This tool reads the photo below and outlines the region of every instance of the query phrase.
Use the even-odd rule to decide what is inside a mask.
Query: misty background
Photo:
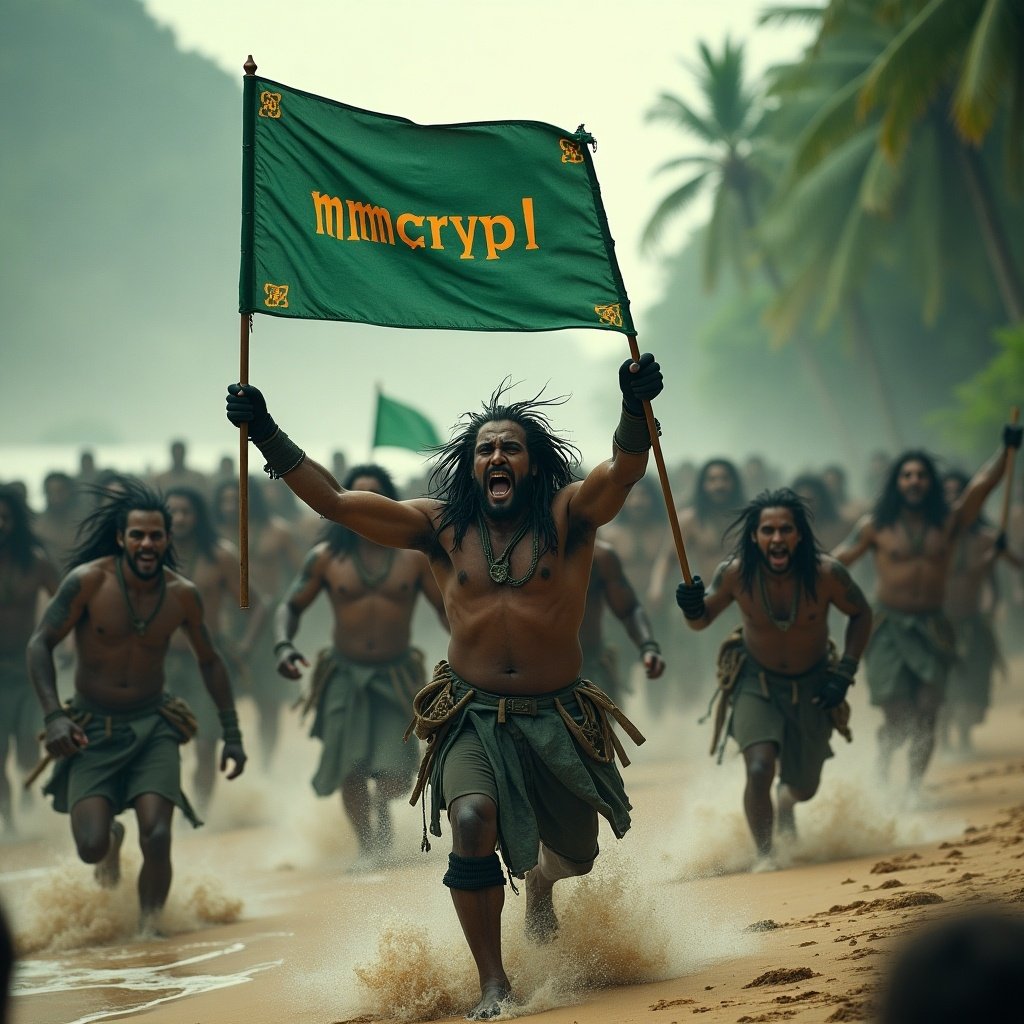
[[[474,5],[482,46],[460,62],[434,57],[430,82],[416,74],[399,25],[377,58],[380,76],[410,97],[399,113],[422,121],[473,120],[473,76],[488,68],[514,96],[517,75],[548,96],[572,87],[575,60],[603,79],[621,78],[628,115],[581,111],[600,142],[595,161],[643,349],[657,353],[668,383],[657,405],[667,462],[759,454],[787,474],[839,460],[858,490],[871,453],[924,445],[969,468],[995,448],[1008,405],[1024,391],[1024,344],[1018,311],[996,279],[948,119],[926,104],[904,153],[877,159],[884,103],[845,129],[815,136],[823,108],[896,37],[902,26],[871,19],[869,3],[854,5],[865,17],[826,32],[812,15],[758,22],[764,4],[729,3],[731,43],[703,5],[642,2],[623,33],[651,45],[615,52],[615,40],[594,32],[585,47],[560,39],[564,62],[498,63],[486,19],[512,16],[498,5]],[[103,466],[121,454],[124,469],[164,468],[168,440],[186,438],[198,469],[211,470],[217,455],[237,453],[237,436],[223,419],[224,386],[238,378],[237,286],[240,207],[241,67],[253,33],[232,39],[222,3],[210,12],[209,54],[197,52],[203,5],[165,0],[6,0],[0,66],[7,100],[2,109],[3,369],[0,379],[0,479],[25,478],[34,497],[42,473],[89,446]],[[607,455],[618,406],[616,369],[628,350],[599,332],[495,334],[400,330],[254,317],[250,380],[266,392],[275,418],[316,458],[341,448],[353,462],[368,457],[375,386],[426,413],[443,433],[510,374],[525,392],[573,395],[553,418],[591,463]],[[1009,161],[1021,128],[1002,107],[969,150],[989,189],[1013,273],[1021,264],[1024,217]],[[311,91],[325,90],[316,74],[274,59],[272,5],[257,4],[267,41],[256,55],[261,73]],[[291,26],[334,65],[389,38],[359,33],[314,42],[318,21]],[[419,456],[385,448],[374,455],[402,480],[418,472]],[[496,109],[490,114],[575,122],[568,112],[533,109]],[[358,83],[336,98],[374,108],[372,88]],[[665,80],[629,91],[643,63],[654,65]],[[737,67],[728,54],[747,45],[761,56]],[[431,89],[444,91],[445,108],[424,117]],[[211,53],[233,50],[237,71]],[[687,192],[691,166],[707,176]],[[543,9],[529,2],[516,10],[534,17]],[[443,38],[445,5],[439,5],[437,39]]]

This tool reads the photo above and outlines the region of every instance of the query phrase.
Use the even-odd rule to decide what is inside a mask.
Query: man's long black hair
[[[731,558],[738,561],[743,589],[752,592],[756,575],[762,566],[762,554],[754,538],[760,522],[761,513],[768,508],[784,508],[791,512],[795,525],[800,534],[800,540],[793,554],[793,571],[799,583],[810,598],[815,599],[817,578],[822,552],[810,524],[810,516],[806,503],[790,488],[762,491],[745,506],[725,531],[725,538],[736,538]]]
[[[135,477],[125,475],[119,478],[117,490],[98,488],[93,491],[100,504],[79,524],[75,547],[68,558],[67,571],[93,560],[108,556],[120,556],[122,550],[117,541],[117,534],[125,530],[129,513],[133,511],[158,512],[162,514],[166,532],[171,533],[171,517],[161,494]],[[163,564],[173,570],[178,568],[173,544],[169,544],[164,555]]]
[[[812,517],[815,523],[828,525],[839,521],[840,517],[833,495],[821,476],[813,473],[802,473],[795,478],[791,485],[791,489],[798,494],[802,491],[809,491],[814,494]]]
[[[340,485],[348,491],[359,477],[370,477],[376,480],[380,486],[383,495],[394,500],[399,500],[398,490],[390,473],[383,467],[378,464],[368,463],[353,466],[347,471]],[[318,540],[325,543],[333,555],[347,554],[352,550],[359,537],[354,531],[338,523],[327,521],[321,531]]]
[[[32,567],[35,554],[42,551],[44,546],[32,529],[32,513],[23,496],[17,488],[3,485],[0,489],[0,501],[8,505],[12,522],[9,543],[11,553],[15,566],[27,573]]]
[[[557,528],[551,513],[552,499],[559,490],[576,479],[582,455],[575,446],[555,434],[545,412],[547,408],[563,404],[568,396],[541,400],[543,390],[531,399],[505,403],[504,398],[513,385],[507,376],[477,413],[467,412],[460,417],[461,428],[449,442],[434,449],[436,462],[429,479],[430,495],[444,504],[437,526],[438,535],[449,526],[454,528],[454,548],[459,548],[470,524],[480,512],[480,499],[474,475],[474,455],[479,428],[490,422],[509,421],[516,423],[524,430],[531,467],[537,471],[533,479],[530,519],[540,538],[540,550],[558,552]]]
[[[935,460],[924,450],[910,450],[903,453],[891,466],[874,507],[872,515],[874,525],[878,527],[890,526],[898,520],[906,504],[898,486],[898,478],[902,469],[908,462],[917,461],[923,464],[931,480],[931,485],[920,506],[920,510],[926,521],[932,525],[941,526],[945,523],[949,512]]]
[[[701,466],[694,484],[693,506],[698,519],[703,523],[707,523],[714,513],[723,511],[720,507],[714,506],[704,490],[705,481],[711,470],[719,467],[724,468],[731,478],[733,490],[728,502],[727,512],[733,513],[743,506],[745,499],[742,479],[736,465],[726,458],[712,458]]]

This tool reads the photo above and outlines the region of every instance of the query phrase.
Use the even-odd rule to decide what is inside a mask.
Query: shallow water
[[[86,1024],[132,1012],[140,1012],[170,1001],[246,983],[259,973],[282,965],[281,959],[250,963],[242,959],[248,947],[257,947],[262,936],[255,936],[247,942],[191,942],[180,945],[162,943],[144,950],[134,950],[126,947],[99,948],[86,957],[28,960],[19,962],[13,988],[14,996],[73,995],[82,1012],[66,1024]]]

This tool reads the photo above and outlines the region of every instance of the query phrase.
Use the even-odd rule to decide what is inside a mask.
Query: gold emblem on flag
[[[259,117],[264,117],[277,119],[281,117],[281,98],[282,94],[266,91],[260,92],[260,107],[258,113]]]
[[[594,306],[594,309],[601,322],[616,327],[623,327],[623,322],[620,303]]]
[[[264,305],[270,308],[288,308],[288,296],[289,286],[285,285],[273,284],[268,282],[264,284],[264,290],[265,296]]]
[[[584,158],[579,146],[577,143],[568,139],[563,138],[558,141],[562,151],[561,161],[564,163],[571,163],[576,164],[584,162]]]

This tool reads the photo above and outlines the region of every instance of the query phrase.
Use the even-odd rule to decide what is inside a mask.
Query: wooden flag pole
[[[1009,523],[1009,516],[1012,499],[1012,492],[1016,450],[1008,447],[1006,454],[1006,461],[1004,473],[1004,487],[1000,531],[1005,536]],[[1011,409],[1010,424],[1018,425],[1020,418],[1020,409],[1017,405]]]
[[[239,426],[239,444],[238,539],[240,562],[239,608],[249,609],[248,479],[248,425],[244,423]],[[240,316],[240,362],[239,383],[245,385],[249,384],[249,352],[250,316],[243,312]]]
[[[243,91],[245,115],[243,119],[242,258],[242,266],[251,268],[243,273],[243,279],[251,276],[252,241],[251,237],[252,225],[251,190],[253,130],[252,123],[252,108],[255,101],[254,80],[257,66],[250,53],[243,67],[247,80]],[[243,423],[239,429],[238,539],[240,566],[239,607],[249,609],[248,463],[248,425]],[[240,358],[239,383],[246,386],[249,382],[249,342],[252,325],[251,313],[240,311]],[[251,279],[244,290],[247,302],[251,287]]]
[[[693,582],[677,517],[669,479],[662,452],[653,410],[650,401],[644,399],[643,404],[645,416],[652,445],[652,449],[658,471],[676,551],[684,582],[689,585]],[[639,363],[640,353],[636,335],[628,335],[630,351],[634,361]]]

